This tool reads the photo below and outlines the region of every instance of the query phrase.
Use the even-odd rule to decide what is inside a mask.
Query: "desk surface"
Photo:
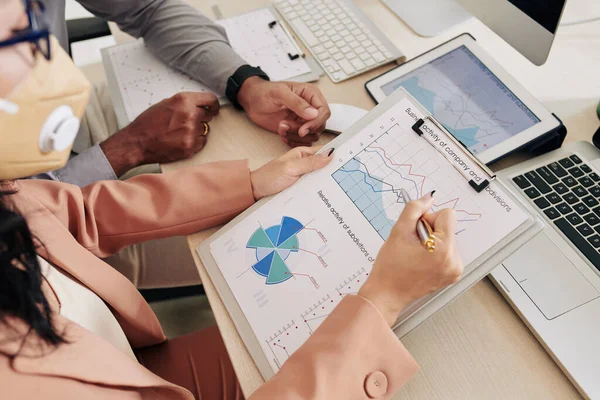
[[[580,398],[579,394],[489,280],[485,279],[450,304],[404,338],[403,342],[421,366],[421,371],[397,395],[397,399],[456,399],[475,398],[498,399],[569,399]],[[553,112],[563,119],[569,131],[568,141],[589,140],[599,124],[594,112],[600,96],[600,78],[597,71],[600,64],[600,23],[561,28],[548,62],[543,67],[535,67],[478,21],[473,19],[437,37],[425,38],[417,36],[377,0],[356,0],[357,5],[399,46],[409,59],[463,32],[469,32],[511,73]],[[211,134],[207,147],[192,159],[163,166],[167,170],[218,160],[248,158],[253,169],[285,152],[287,148],[276,135],[267,133],[250,123],[244,114],[226,106],[219,117],[211,123]],[[208,297],[243,389],[247,396],[254,391],[263,381],[234,327],[232,322],[195,251],[196,247],[217,230],[211,229],[188,236],[188,240]],[[390,69],[391,65],[336,85],[324,76],[317,84],[330,102],[346,103],[369,109],[375,106],[363,88],[364,82]],[[230,16],[269,4],[267,0],[240,1],[223,0],[218,3],[224,16]],[[586,18],[585,0],[571,0],[569,14]],[[213,0],[187,0],[211,17]],[[517,162],[525,156],[515,156],[496,165],[495,170]],[[323,135],[320,143],[327,143],[333,136]]]

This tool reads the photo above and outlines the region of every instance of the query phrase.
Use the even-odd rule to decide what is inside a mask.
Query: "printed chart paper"
[[[403,99],[336,150],[336,158],[329,166],[306,177],[287,190],[276,196],[213,242],[210,250],[250,325],[272,367],[276,372],[292,353],[302,345],[347,294],[355,294],[368,277],[377,254],[404,206],[400,188],[405,188],[415,199],[436,189],[433,212],[447,207],[455,210],[458,222],[455,234],[461,258],[467,266],[527,221],[528,215],[494,182],[480,194],[469,186],[466,179],[426,140],[410,130],[416,117],[415,108],[408,99]]]
[[[152,54],[146,47],[142,39],[134,42],[112,47],[108,50],[129,121],[133,120],[146,109],[164,99],[184,91],[206,92],[211,91],[208,87],[169,66]],[[216,22],[225,28],[231,46],[248,64],[261,67],[269,76],[272,81],[288,80],[311,72],[311,68],[303,57],[291,61],[287,54],[297,52],[290,39],[279,25],[269,28],[269,23],[276,19],[270,9],[264,8],[249,13]]]

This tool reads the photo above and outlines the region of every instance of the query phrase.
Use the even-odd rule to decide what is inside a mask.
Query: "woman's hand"
[[[327,152],[317,155],[316,152],[321,148],[301,147],[297,147],[287,152],[287,153],[256,170],[251,172],[251,180],[254,198],[258,200],[266,196],[278,193],[289,187],[297,181],[302,175],[322,168],[329,164],[332,159],[333,149]]]
[[[396,320],[399,313],[412,302],[430,293],[456,282],[462,274],[463,268],[455,244],[455,215],[453,210],[447,209],[431,214],[425,214],[433,204],[433,196],[429,194],[419,200],[409,202],[404,209],[390,235],[378,254],[371,274],[358,293],[372,302],[380,311],[391,327]],[[425,249],[416,232],[417,221],[422,215],[434,230],[435,240],[435,250],[430,253]]]

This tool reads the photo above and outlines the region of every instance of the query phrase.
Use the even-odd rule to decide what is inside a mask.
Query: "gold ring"
[[[207,136],[209,134],[210,130],[210,126],[206,122],[202,122],[204,126],[204,133],[203,131],[202,136]]]

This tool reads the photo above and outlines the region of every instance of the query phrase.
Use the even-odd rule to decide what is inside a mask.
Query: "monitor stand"
[[[389,8],[412,29],[419,35],[428,37],[435,36],[444,31],[452,27],[469,19],[472,15],[454,0],[382,0],[385,5]]]

